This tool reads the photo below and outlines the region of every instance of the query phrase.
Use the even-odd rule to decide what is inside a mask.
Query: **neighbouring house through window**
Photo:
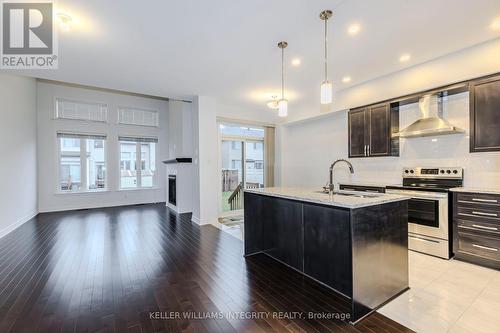
[[[156,165],[156,146],[159,140],[155,138],[147,138],[119,137],[120,147],[120,154],[121,158],[120,163],[120,189],[143,188],[152,187],[156,185],[155,177]]]
[[[106,149],[105,144],[107,136],[84,134],[57,133],[59,144],[59,176],[58,189],[62,192],[70,192],[93,191],[102,190],[106,188]]]

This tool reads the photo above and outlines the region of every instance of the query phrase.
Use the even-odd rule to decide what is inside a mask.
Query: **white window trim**
[[[118,138],[118,147],[117,151],[118,155],[118,167],[117,182],[119,191],[133,191],[137,190],[158,189],[160,188],[158,184],[159,180],[158,169],[159,163],[158,165],[158,138],[154,137],[141,137],[135,136],[139,139],[144,138],[148,138],[157,140],[155,143],[155,172],[153,178],[153,182],[152,186],[142,187],[142,173],[141,162],[142,158],[141,153],[141,147],[140,149],[141,142],[135,142],[136,146],[136,167],[137,187],[122,187],[121,184],[121,142],[131,142],[129,141],[122,141]],[[134,136],[130,136],[120,135],[119,137],[127,137],[134,138]]]
[[[86,189],[87,183],[87,175],[86,154],[87,146],[83,143],[88,139],[80,138],[80,180],[81,184],[84,184],[79,191],[65,191],[61,190],[60,180],[61,172],[61,141],[56,132],[57,150],[57,162],[56,193],[59,195],[91,193],[98,193],[109,192],[108,181],[108,151],[107,136],[104,145],[104,155],[106,158],[104,163],[106,170],[106,175],[103,189],[93,189],[95,190]],[[86,133],[86,135],[99,135],[101,134],[96,134]]]

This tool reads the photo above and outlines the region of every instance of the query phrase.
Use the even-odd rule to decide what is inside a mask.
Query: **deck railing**
[[[228,203],[230,207],[230,210],[238,210],[243,208],[243,185],[244,184],[240,183],[239,184],[233,192],[228,199]],[[257,188],[261,187],[259,183],[248,183],[247,181],[246,186],[247,189]]]

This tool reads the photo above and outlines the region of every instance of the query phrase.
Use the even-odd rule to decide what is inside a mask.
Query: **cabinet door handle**
[[[498,217],[498,214],[494,213],[489,213],[474,211],[472,211],[472,214],[476,215],[487,216],[494,217]]]
[[[478,248],[494,252],[498,252],[498,249],[484,246],[479,245],[475,244],[472,244],[472,246]]]
[[[498,200],[492,199],[487,199],[475,198],[470,199],[473,201],[481,202],[494,203],[498,203]]]
[[[368,152],[367,156],[370,156],[371,151],[370,153],[371,148],[369,144],[367,147],[368,147]]]
[[[476,228],[478,228],[488,230],[498,231],[498,228],[494,227],[488,227],[475,224],[471,225]]]
[[[364,156],[367,156],[367,145],[365,145],[364,148]]]

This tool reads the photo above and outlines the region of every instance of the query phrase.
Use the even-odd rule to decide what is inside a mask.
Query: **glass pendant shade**
[[[321,104],[328,104],[332,103],[333,99],[333,87],[332,82],[331,82],[327,80],[321,84]]]
[[[279,117],[286,117],[288,114],[288,101],[285,99],[280,99],[278,103],[279,109],[278,113]]]

